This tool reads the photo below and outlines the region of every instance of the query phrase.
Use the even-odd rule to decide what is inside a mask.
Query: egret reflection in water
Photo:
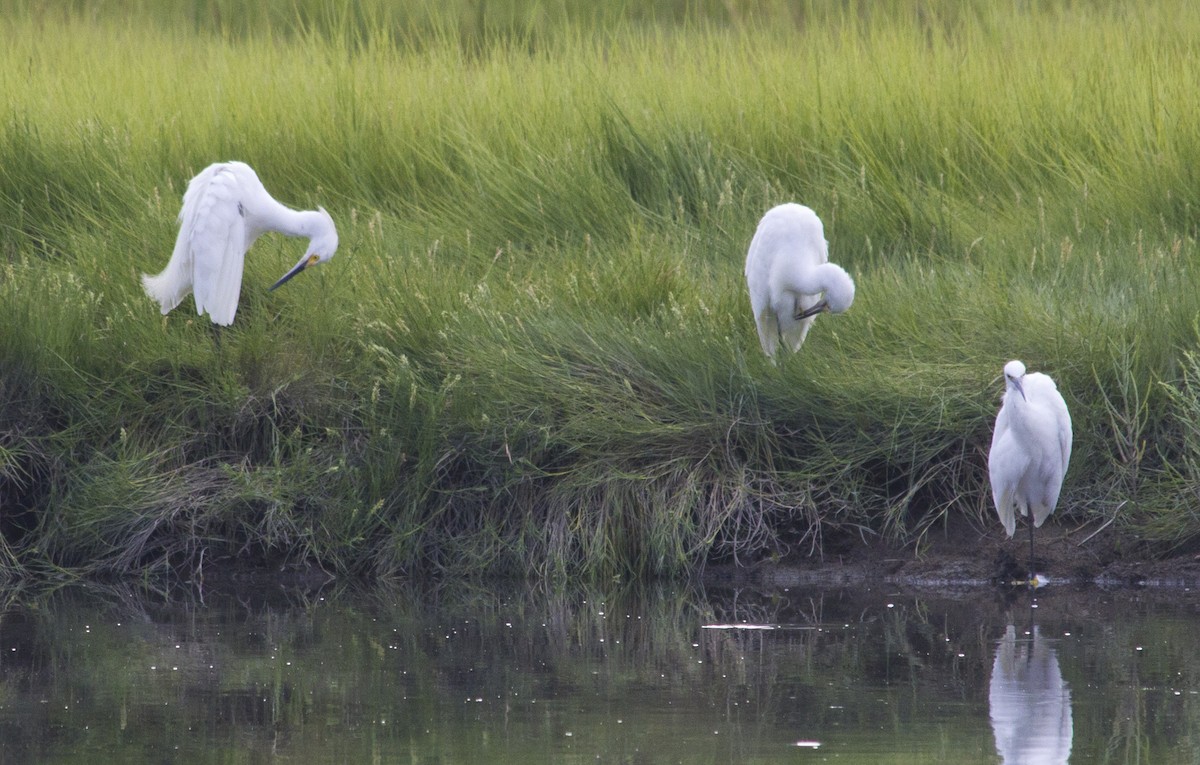
[[[1011,623],[997,646],[989,689],[990,717],[998,753],[1006,765],[1048,765],[1068,762],[1072,747],[1073,727],[1070,691],[1061,674],[1056,651],[1049,640],[1041,636],[1035,624],[1028,635],[1018,639],[1015,627]]]

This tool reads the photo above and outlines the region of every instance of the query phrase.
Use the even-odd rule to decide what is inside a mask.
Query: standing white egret
[[[774,358],[779,343],[783,341],[793,352],[800,348],[817,314],[824,312],[842,313],[851,306],[855,293],[855,285],[848,273],[838,265],[829,262],[822,222],[810,208],[795,203],[787,203],[772,208],[761,219],[748,251],[745,270],[752,308],[761,345],[767,356]]]
[[[306,268],[332,258],[339,244],[334,221],[322,207],[312,211],[297,211],[284,206],[271,197],[251,167],[239,161],[211,164],[188,183],[179,217],[180,229],[172,255],[165,269],[157,275],[142,274],[142,282],[146,293],[160,304],[163,315],[175,308],[190,291],[193,295],[198,315],[209,314],[213,323],[226,327],[233,322],[240,292],[245,254],[260,234],[269,231],[310,238],[309,246],[301,260],[269,289],[275,289]]]
[[[1030,553],[1030,578],[1035,581],[1033,554],[1033,528],[1041,526],[1055,508],[1069,461],[1072,444],[1072,426],[1068,409],[1052,378],[1042,373],[1027,373],[1024,363],[1013,359],[1004,366],[1006,389],[996,421],[988,462],[990,482],[997,513],[1010,539],[1015,533],[1016,512],[1029,517]]]

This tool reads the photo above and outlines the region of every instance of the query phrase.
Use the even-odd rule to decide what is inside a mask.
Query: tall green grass
[[[313,564],[344,574],[501,573],[599,577],[681,574],[713,561],[820,551],[834,539],[879,535],[910,546],[957,514],[992,532],[985,464],[1002,363],[1014,357],[1057,378],[1073,413],[1077,443],[1058,522],[1101,525],[1147,554],[1194,548],[1195,364],[1187,354],[1197,339],[1197,52],[1200,12],[1187,2],[1016,4],[631,4],[609,14],[579,3],[445,4],[415,12],[365,0],[345,12],[317,3],[152,3],[133,16],[87,0],[64,6],[28,1],[1,20],[0,89],[7,107],[0,131],[0,499],[4,500],[2,568],[59,575],[150,575],[211,565],[235,555],[258,565]],[[272,294],[264,288],[296,260],[302,244],[267,236],[250,252],[236,325],[219,333],[194,316],[190,300],[164,319],[141,291],[137,275],[166,263],[185,182],[209,162],[235,158],[251,163],[275,197],[295,207],[326,206],[338,223],[342,249],[333,261]],[[772,367],[758,349],[740,270],[758,216],[782,200],[804,201],[824,218],[833,258],[856,275],[859,298],[846,316],[821,318],[801,352]]]

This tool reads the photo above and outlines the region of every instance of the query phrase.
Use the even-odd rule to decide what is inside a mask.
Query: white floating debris
[[[821,746],[821,742],[810,740],[802,740],[795,742],[793,746],[800,748],[817,749]]]
[[[779,625],[769,624],[707,624],[702,626],[702,629],[729,630],[772,630],[779,629]]]

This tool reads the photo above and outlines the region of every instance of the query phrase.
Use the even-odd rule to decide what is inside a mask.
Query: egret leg
[[[226,328],[215,324],[210,324],[210,328],[216,354],[220,359],[223,355],[222,337]]]

